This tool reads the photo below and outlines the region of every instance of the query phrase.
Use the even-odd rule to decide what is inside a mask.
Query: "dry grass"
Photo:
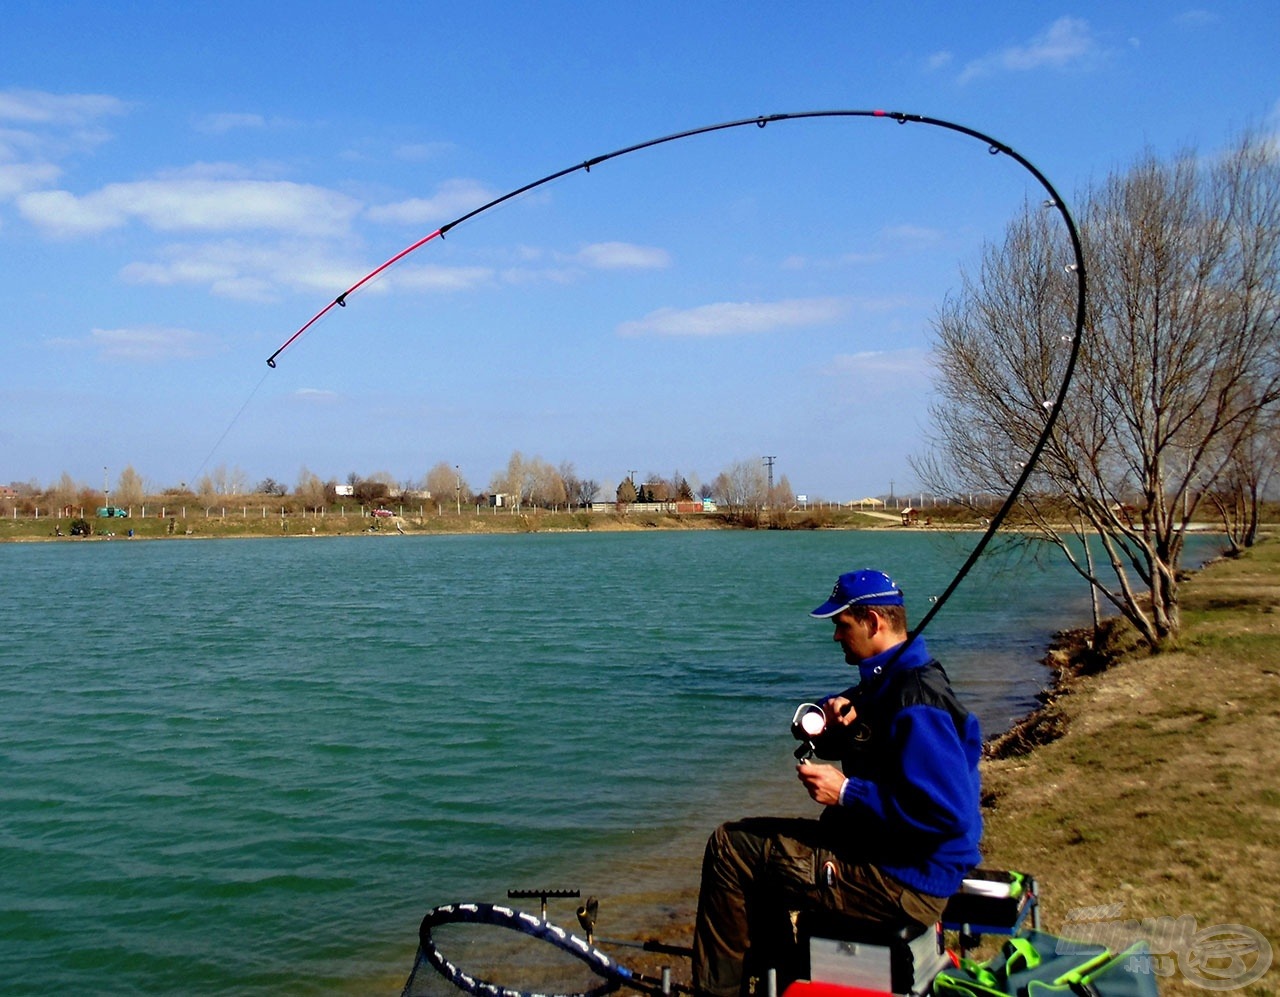
[[[649,511],[603,512],[528,510],[516,513],[509,509],[454,512],[450,506],[441,511],[429,503],[403,509],[404,515],[380,520],[361,514],[359,508],[320,515],[293,509],[281,517],[279,499],[274,506],[267,499],[209,511],[193,506],[172,519],[155,515],[122,519],[87,518],[95,534],[88,539],[70,537],[71,518],[0,516],[0,542],[51,541],[79,543],[103,540],[102,533],[112,532],[118,538],[127,537],[130,529],[138,539],[231,538],[273,536],[398,535],[397,525],[404,534],[453,534],[588,531],[697,530],[759,528],[813,529],[883,529],[897,524],[849,510],[789,513],[782,523],[747,523],[727,513],[680,514]],[[402,507],[392,502],[389,507],[398,510]]]
[[[1183,633],[1179,649],[1154,656],[1130,656],[1103,673],[1070,681],[1053,705],[1066,734],[1022,757],[986,762],[985,784],[993,804],[987,815],[985,852],[990,863],[1030,871],[1040,880],[1045,928],[1057,932],[1069,927],[1074,909],[1119,906],[1121,920],[1193,917],[1199,928],[1236,923],[1258,930],[1275,945],[1280,933],[1276,904],[1280,885],[1280,544],[1263,544],[1244,558],[1212,564],[1185,587]],[[1162,994],[1204,993],[1177,972],[1160,982]],[[1244,994],[1276,994],[1280,970],[1274,969]]]

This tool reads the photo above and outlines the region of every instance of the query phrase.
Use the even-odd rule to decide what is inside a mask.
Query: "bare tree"
[[[464,496],[469,496],[469,486],[462,477],[458,468],[442,461],[434,465],[427,474],[424,480],[424,486],[436,502],[442,505],[460,506]]]
[[[254,488],[254,492],[261,495],[280,497],[284,496],[288,494],[288,486],[282,482],[268,476],[260,481]]]
[[[563,479],[558,469],[539,457],[535,457],[526,467],[526,474],[529,496],[533,504],[546,508],[558,507],[567,504],[568,496]]]
[[[228,470],[222,468],[225,484],[225,494],[238,495],[243,494],[247,491],[248,483],[247,473],[237,465]]]
[[[1243,441],[1227,462],[1214,487],[1206,491],[1205,496],[1217,511],[1233,554],[1256,543],[1260,523],[1263,499],[1280,461],[1280,427],[1273,415],[1258,431]]]
[[[525,497],[525,459],[519,450],[513,452],[509,458],[506,469],[493,475],[490,482],[490,492],[497,494],[504,494],[510,497],[512,504],[518,511]]]
[[[57,482],[49,491],[48,496],[52,503],[60,510],[67,509],[76,504],[77,498],[83,486],[76,482],[69,473],[64,471]]]
[[[520,451],[513,451],[504,472],[497,473],[491,480],[491,491],[510,494],[517,510],[528,504],[548,507],[565,503],[567,497],[562,479],[558,471],[541,457],[525,458]]]
[[[579,507],[590,507],[596,500],[602,489],[600,483],[594,479],[575,479],[575,489],[570,499]]]
[[[557,470],[562,482],[567,501],[571,506],[582,507],[589,507],[595,500],[600,491],[600,484],[592,479],[583,479],[578,476],[574,464],[570,461],[562,461]]]
[[[718,499],[732,511],[758,511],[767,503],[768,491],[767,477],[758,460],[751,459],[735,462],[716,478],[716,492]]]
[[[1226,155],[1208,165],[1189,152],[1167,165],[1146,154],[1127,172],[1114,174],[1084,198],[1081,228],[1088,270],[1088,325],[1072,390],[1020,505],[1029,525],[1060,548],[1083,577],[1131,622],[1154,649],[1179,632],[1178,569],[1186,528],[1206,490],[1217,484],[1280,398],[1280,166],[1265,139],[1247,134]],[[940,400],[934,407],[936,448],[913,464],[935,491],[959,493],[1010,488],[1044,423],[1066,361],[1072,313],[1070,282],[1062,279],[1061,264],[1071,258],[1062,232],[1043,214],[1030,208],[1011,226],[1002,245],[987,247],[977,277],[966,275],[959,295],[943,306],[935,323]],[[1082,555],[1091,537],[1102,546],[1099,564]]]
[[[575,467],[572,461],[564,460],[558,466],[556,470],[562,484],[566,503],[571,506],[578,504],[578,496],[579,481]]]
[[[388,501],[398,492],[399,486],[394,476],[388,471],[382,470],[375,472],[369,476],[360,478],[354,485],[354,497],[362,506],[379,506]]]
[[[769,497],[770,506],[779,510],[787,510],[796,504],[795,494],[787,475],[783,474],[775,485],[772,493]]]
[[[127,465],[120,473],[115,490],[115,505],[125,507],[140,505],[146,496],[146,487],[140,474],[131,465]]]
[[[220,464],[197,482],[197,491],[209,505],[213,497],[241,494],[246,491],[247,475],[239,466],[230,469],[224,464]]]
[[[327,489],[325,483],[305,466],[300,469],[295,489],[295,496],[300,499],[306,509],[317,511],[325,505],[327,500]]]

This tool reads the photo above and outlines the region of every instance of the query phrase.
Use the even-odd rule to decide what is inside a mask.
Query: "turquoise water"
[[[696,844],[718,821],[745,813],[771,794],[795,794],[788,723],[796,702],[850,684],[828,626],[806,618],[843,569],[885,566],[920,608],[946,585],[973,538],[913,533],[659,533],[22,544],[0,547],[6,592],[0,608],[0,977],[5,993],[218,994],[397,993],[414,958],[417,922],[431,905],[459,899],[499,900],[512,887],[578,886],[608,895],[685,884],[696,877]],[[1086,591],[1067,568],[986,557],[927,631],[930,646],[990,731],[1028,710],[1047,675],[1037,661],[1051,632],[1086,619]]]

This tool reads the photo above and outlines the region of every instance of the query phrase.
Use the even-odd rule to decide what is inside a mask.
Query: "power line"
[[[774,463],[778,457],[774,456],[764,456],[762,460],[768,469],[768,495],[772,497],[774,487],[773,470]]]

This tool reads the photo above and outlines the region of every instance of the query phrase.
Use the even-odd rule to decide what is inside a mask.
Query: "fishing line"
[[[188,479],[194,487],[199,476],[248,406],[269,375],[267,371],[249,393],[239,409],[234,415],[222,433],[215,442],[193,475]]]
[[[1025,157],[990,135],[958,123],[917,114],[879,110],[829,110],[764,115],[696,127],[627,146],[563,168],[499,196],[463,214],[401,250],[347,288],[286,339],[265,363],[274,370],[279,356],[336,307],[346,307],[349,297],[412,253],[437,238],[444,239],[451,230],[489,210],[579,171],[586,172],[604,163],[640,151],[699,136],[753,126],[762,130],[772,124],[795,120],[841,118],[877,118],[903,125],[918,124],[940,128],[970,137],[985,144],[990,154],[1008,156],[1030,173],[1049,196],[1043,206],[1057,211],[1069,234],[1074,260],[1063,267],[1076,280],[1076,314],[1063,379],[1038,439],[1025,460],[1021,474],[961,568],[898,650],[899,655],[927,627],[975,564],[1013,508],[1049,440],[1068,393],[1081,346],[1085,314],[1086,278],[1081,240],[1069,210],[1049,180]]]

